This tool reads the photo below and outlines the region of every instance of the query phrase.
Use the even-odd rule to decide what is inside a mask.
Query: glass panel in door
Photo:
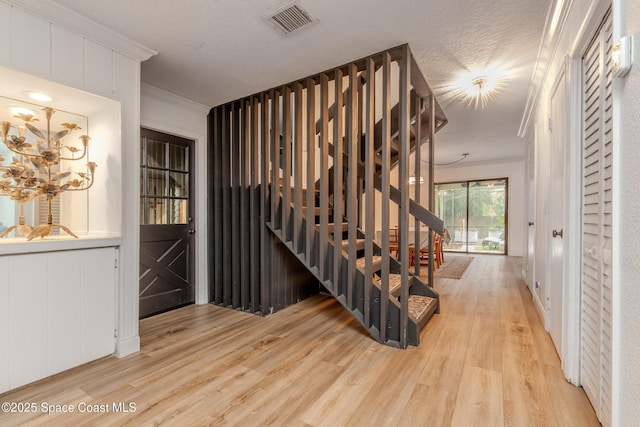
[[[498,178],[498,180],[469,181],[469,197],[468,236],[467,243],[469,252],[505,253],[506,180]]]
[[[437,216],[442,219],[446,230],[443,241],[443,250],[466,252],[467,248],[467,182],[458,183],[436,184],[435,189],[436,197],[435,202],[435,206]]]

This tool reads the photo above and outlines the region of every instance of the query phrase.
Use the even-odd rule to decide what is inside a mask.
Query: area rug
[[[439,268],[434,271],[434,277],[442,278],[446,278],[459,279],[462,277],[469,265],[472,261],[474,257],[464,256],[445,256],[445,260],[443,264]],[[420,275],[423,276],[426,278],[426,275]]]

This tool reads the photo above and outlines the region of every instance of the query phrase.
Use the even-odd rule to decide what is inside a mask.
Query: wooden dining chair
[[[443,240],[442,236],[436,233],[434,233],[434,251],[435,265],[436,265],[438,269],[442,264],[444,261],[443,244]]]
[[[389,250],[397,259],[398,255],[399,247],[398,248],[399,242],[399,238],[398,229],[397,227],[395,228],[390,228],[388,234]]]
[[[420,265],[429,265],[429,251],[428,247],[424,247],[419,249],[419,255]],[[414,245],[409,245],[409,258],[410,266],[415,265],[414,252],[415,248]],[[439,265],[437,266],[436,255],[434,251],[434,262],[430,264],[432,264],[434,271]]]
[[[434,270],[440,267],[444,261],[443,246],[443,240],[441,235],[434,233],[433,236],[433,243],[434,247],[433,256],[433,263],[431,263]],[[429,247],[424,247],[420,249],[420,253],[419,257],[421,265],[429,265]],[[414,252],[415,248],[414,245],[409,245],[409,254],[410,266],[413,266],[415,263],[414,256]]]

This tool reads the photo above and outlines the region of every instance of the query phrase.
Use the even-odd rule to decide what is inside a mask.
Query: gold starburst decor
[[[457,81],[456,85],[457,89],[455,95],[459,99],[469,107],[473,106],[476,110],[479,106],[484,109],[505,86],[507,79],[504,73],[498,68],[485,69],[487,70],[469,72],[464,75]]]
[[[66,192],[86,191],[93,185],[96,164],[88,160],[89,136],[78,123],[64,120],[69,118],[78,119],[87,129],[88,125],[86,117],[37,105],[0,97],[1,137],[9,155],[3,156],[0,151],[0,194],[9,198],[19,205],[19,215],[18,224],[8,227],[1,233],[0,237],[8,236],[12,231],[31,240],[37,237],[43,238],[57,228],[72,236],[77,237],[67,226],[55,223],[52,208],[52,202]],[[26,223],[24,212],[24,205],[36,199],[40,199],[46,202],[42,207],[47,211],[47,222],[34,226]],[[85,163],[80,171],[70,169],[77,162]],[[56,113],[62,120],[56,120]]]

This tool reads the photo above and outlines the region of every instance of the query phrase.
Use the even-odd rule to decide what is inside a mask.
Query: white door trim
[[[611,4],[611,0],[598,0],[592,2],[577,33],[569,54],[565,59],[565,67],[567,71],[567,87],[568,101],[566,105],[568,122],[565,155],[566,168],[565,177],[566,202],[565,209],[565,292],[563,300],[563,331],[566,331],[563,338],[563,345],[566,349],[565,358],[562,362],[562,370],[567,380],[576,386],[580,385],[581,309],[582,290],[581,267],[582,247],[581,243],[582,183],[582,57]]]
[[[567,56],[565,60],[567,92],[568,98],[566,115],[568,122],[565,149],[565,216],[564,220],[565,230],[564,286],[563,305],[563,346],[565,350],[565,356],[562,362],[562,368],[567,380],[577,386],[580,382],[581,298],[581,233],[582,155],[582,112],[581,75],[582,63],[581,58],[572,58]]]
[[[207,141],[206,136],[186,129],[152,120],[142,118],[139,126],[152,130],[194,140],[194,144],[195,154],[194,153],[196,171],[194,192],[196,217],[194,227],[196,231],[195,240],[195,304],[206,304],[209,302],[208,293],[208,276],[207,251],[207,198],[203,196],[206,192],[207,184]]]
[[[551,336],[563,366],[567,348],[566,335],[566,302],[567,298],[566,263],[567,246],[565,237],[552,237],[552,230],[565,230],[564,235],[566,235],[567,221],[566,213],[567,179],[567,168],[563,166],[561,183],[553,181],[555,172],[555,166],[557,161],[554,157],[557,143],[560,142],[564,163],[567,159],[568,125],[567,121],[569,110],[567,106],[569,102],[568,91],[567,61],[564,61],[559,69],[549,93],[548,104],[549,163],[550,173],[550,181],[548,197],[547,245],[546,256],[546,282],[545,327]],[[559,255],[562,269],[560,280],[561,289],[556,290],[557,283],[554,274],[554,259]],[[551,327],[559,322],[559,337],[553,332],[557,329]],[[555,310],[560,310],[560,318],[554,324],[553,319],[557,319]],[[561,254],[557,255],[555,250],[559,245],[562,249]],[[556,209],[562,203],[562,211],[556,213]],[[559,297],[560,305],[555,303]],[[562,118],[558,121],[558,112]],[[557,121],[553,121],[554,116]]]

